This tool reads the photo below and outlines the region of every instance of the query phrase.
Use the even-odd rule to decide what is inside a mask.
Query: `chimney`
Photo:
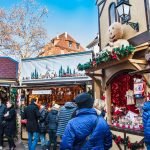
[[[59,39],[59,35],[58,34],[56,38]]]
[[[67,40],[67,32],[65,32],[65,37]]]

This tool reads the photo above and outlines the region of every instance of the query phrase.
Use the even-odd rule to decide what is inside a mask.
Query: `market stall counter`
[[[113,131],[115,131],[123,133],[123,138],[120,137],[122,136],[115,136],[117,135],[113,134],[113,139],[117,146],[118,146],[119,150],[122,150],[122,148],[120,144],[123,144],[124,146],[124,150],[127,150],[128,148],[131,149],[143,148],[142,149],[144,148],[144,134],[143,130],[135,130],[127,128],[123,128],[111,125],[110,124],[110,129]],[[129,138],[128,134],[136,135],[138,136],[142,136],[143,138],[142,137],[141,141],[133,143],[131,143]]]

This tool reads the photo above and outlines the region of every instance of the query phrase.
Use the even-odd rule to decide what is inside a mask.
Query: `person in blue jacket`
[[[112,135],[111,133],[108,125],[102,116],[98,116],[97,113],[93,107],[94,100],[89,93],[80,93],[75,99],[76,105],[77,103],[78,108],[76,111],[76,116],[68,122],[68,123],[63,136],[62,139],[62,141],[60,145],[60,150],[109,150],[112,146]]]
[[[150,150],[150,101],[148,101],[144,103],[143,110],[143,119],[144,133],[144,140],[147,147],[147,150]]]

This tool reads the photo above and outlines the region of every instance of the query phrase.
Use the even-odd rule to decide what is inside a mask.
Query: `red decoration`
[[[119,59],[117,55],[114,51],[112,51],[111,58],[116,60],[120,60]]]
[[[127,74],[123,74],[121,75],[120,75],[114,78],[112,82],[111,83],[111,100],[114,105],[115,106],[122,107],[126,107],[127,109],[128,110],[129,110],[135,113],[139,113],[140,112],[136,109],[135,105],[131,105],[129,106],[125,104],[127,104],[125,94],[126,96],[126,91],[130,90],[128,89],[133,90],[134,82],[133,78],[135,78],[135,76],[131,76]]]
[[[94,59],[92,62],[93,67],[94,66],[96,65],[96,61]]]
[[[150,100],[150,94],[149,91],[147,96],[145,96],[149,99],[147,100]]]
[[[105,96],[102,96],[101,99],[102,100],[104,101],[105,100]]]

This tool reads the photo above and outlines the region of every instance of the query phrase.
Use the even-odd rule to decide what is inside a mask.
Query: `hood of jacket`
[[[57,115],[58,111],[59,110],[52,109],[51,112],[52,114]]]
[[[14,107],[13,103],[12,106],[8,108],[7,107],[7,111],[9,111],[14,108]]]
[[[42,108],[39,110],[40,113],[47,110],[44,108],[46,107]]]
[[[143,110],[146,111],[150,111],[150,101],[148,101],[144,103]]]
[[[93,108],[81,108],[83,109],[78,109],[76,112],[76,116],[82,115],[86,115],[90,114],[97,115],[97,113],[95,109]]]
[[[66,108],[76,108],[76,105],[72,102],[66,102],[64,106]]]

